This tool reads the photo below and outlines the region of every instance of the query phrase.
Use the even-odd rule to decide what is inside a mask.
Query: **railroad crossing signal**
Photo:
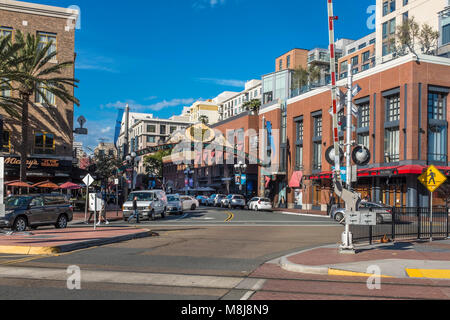
[[[432,193],[438,189],[442,184],[446,182],[447,179],[445,175],[442,174],[436,167],[432,165],[419,177],[419,181]]]

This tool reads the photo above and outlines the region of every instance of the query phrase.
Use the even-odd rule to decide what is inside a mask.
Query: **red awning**
[[[303,172],[301,171],[298,171],[294,172],[291,178],[289,185],[290,188],[300,188],[301,183],[303,176]]]

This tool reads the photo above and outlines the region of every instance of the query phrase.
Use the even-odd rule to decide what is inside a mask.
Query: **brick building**
[[[73,124],[74,108],[73,103],[64,103],[48,92],[47,98],[53,105],[44,105],[42,97],[36,96],[32,97],[34,105],[30,106],[29,137],[29,156],[28,161],[30,165],[26,178],[31,182],[49,179],[55,182],[66,180],[71,177],[73,157]],[[49,49],[57,51],[56,59],[48,63],[51,64],[66,61],[75,61],[75,34],[74,27],[78,14],[76,10],[16,1],[2,0],[0,4],[0,36],[12,35],[13,40],[18,30],[25,34],[29,33],[39,36],[43,45],[51,41],[54,45]],[[6,155],[5,177],[7,181],[18,179],[20,159],[18,152],[22,140],[20,120],[13,119],[0,110],[5,119],[4,130],[4,144],[1,149]],[[63,77],[74,78],[74,68],[68,68],[60,75]],[[8,96],[15,93],[3,89],[0,94]]]
[[[427,165],[434,164],[449,176],[450,172],[448,157],[449,142],[448,135],[448,95],[450,91],[450,59],[442,57],[419,55],[418,59],[411,54],[390,61],[355,75],[354,81],[363,89],[354,102],[359,108],[359,120],[355,122],[356,130],[353,139],[369,148],[372,154],[372,159],[369,165],[359,169],[356,189],[364,196],[369,195],[373,201],[395,206],[428,206],[428,192],[419,184],[417,179]],[[288,175],[291,180],[291,187],[288,193],[288,204],[293,207],[300,202],[295,197],[301,197],[302,209],[325,209],[330,195],[332,167],[325,161],[324,150],[332,145],[332,118],[328,112],[332,104],[330,90],[324,87],[293,98],[288,101],[287,114],[287,128],[291,161],[288,161]],[[295,180],[296,175],[303,176],[303,184]],[[344,86],[347,80],[340,80],[337,86]]]

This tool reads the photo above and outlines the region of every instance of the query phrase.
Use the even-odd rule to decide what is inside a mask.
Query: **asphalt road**
[[[199,300],[240,299],[246,295],[249,289],[257,288],[260,279],[250,279],[251,274],[264,263],[290,253],[324,244],[337,243],[343,227],[325,217],[304,216],[266,212],[255,213],[250,211],[206,208],[201,208],[178,216],[172,216],[154,221],[143,221],[138,227],[151,229],[158,236],[141,239],[49,257],[0,256],[0,266],[9,276],[0,278],[0,295],[6,299],[100,299]],[[68,275],[66,271],[69,266],[78,266],[81,272],[81,290],[68,290],[67,284]],[[130,225],[121,221],[112,223],[111,226]]]

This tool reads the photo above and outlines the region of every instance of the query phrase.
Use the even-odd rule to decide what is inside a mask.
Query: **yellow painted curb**
[[[407,275],[411,278],[420,278],[439,279],[450,279],[450,270],[442,270],[422,269],[406,269]]]
[[[377,275],[364,273],[355,272],[342,270],[334,269],[329,269],[328,274],[328,275],[335,276],[340,276],[359,277],[378,277]],[[393,278],[395,277],[389,276],[380,275],[379,277],[382,278]]]
[[[57,254],[61,252],[61,249],[58,247],[36,247],[16,246],[0,246],[0,254],[5,254],[26,255],[50,255]]]

